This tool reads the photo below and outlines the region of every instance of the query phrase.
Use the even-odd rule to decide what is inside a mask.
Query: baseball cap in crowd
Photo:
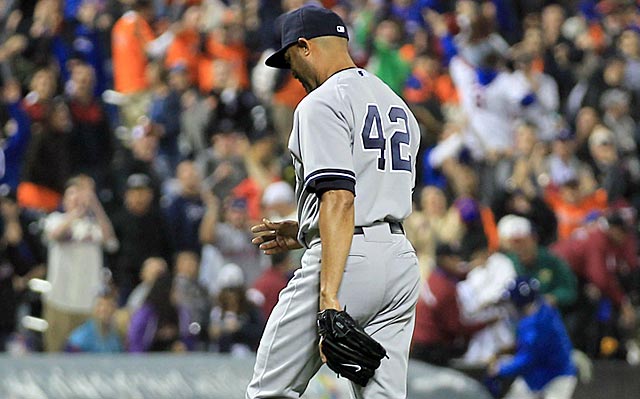
[[[262,204],[267,207],[272,206],[278,204],[282,204],[291,203],[295,201],[295,197],[294,192],[291,186],[287,183],[283,181],[280,181],[269,184],[264,191],[262,198]]]
[[[589,138],[589,146],[592,147],[603,145],[607,145],[612,144],[614,140],[613,133],[608,129],[604,127],[597,127],[591,134]]]
[[[508,286],[508,289],[505,295],[517,308],[522,308],[526,305],[536,301],[539,293],[540,285],[539,281],[533,278],[523,277],[517,277],[516,279],[511,281]]]
[[[151,188],[151,181],[149,177],[145,174],[133,174],[128,177],[126,185],[128,189]]]
[[[216,282],[219,289],[240,287],[244,285],[244,275],[242,270],[237,264],[233,263],[228,263],[223,266],[219,271]]]
[[[336,36],[344,38],[348,40],[348,35],[346,25],[338,15],[327,9],[317,6],[309,5],[297,9],[286,14],[283,18],[282,25],[281,48],[264,61],[267,66],[284,69],[290,68],[284,57],[285,53],[289,47],[296,43],[299,38],[311,39],[323,36]]]
[[[532,235],[533,233],[531,222],[527,219],[523,217],[514,215],[505,215],[498,223],[497,227],[500,240],[504,240],[527,237]]]

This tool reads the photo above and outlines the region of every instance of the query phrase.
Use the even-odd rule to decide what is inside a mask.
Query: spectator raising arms
[[[54,212],[45,219],[45,233],[48,243],[47,279],[51,285],[51,290],[45,295],[45,318],[49,325],[44,337],[47,351],[61,351],[71,331],[88,319],[91,312],[94,299],[106,283],[103,267],[103,248],[109,251],[117,250],[118,243],[109,220],[95,194],[92,180],[84,175],[70,179],[64,192],[63,205],[63,212]]]

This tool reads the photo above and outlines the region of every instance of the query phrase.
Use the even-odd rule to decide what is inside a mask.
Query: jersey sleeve
[[[314,193],[319,196],[326,191],[338,189],[347,190],[355,194],[355,176],[353,164],[351,129],[344,115],[332,106],[328,100],[313,99],[300,105],[297,112],[297,127],[294,131],[298,135],[299,153],[304,165],[304,189]]]

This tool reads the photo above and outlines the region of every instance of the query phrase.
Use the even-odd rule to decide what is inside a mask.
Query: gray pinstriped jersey
[[[296,176],[296,196],[298,203],[299,239],[303,242],[318,236],[319,201],[314,188],[324,180],[341,181],[346,186],[355,183],[355,226],[367,226],[382,220],[403,221],[412,211],[411,195],[415,182],[415,167],[420,138],[420,132],[416,119],[403,100],[378,78],[362,69],[353,68],[338,72],[305,97],[296,109],[289,148],[292,154]]]

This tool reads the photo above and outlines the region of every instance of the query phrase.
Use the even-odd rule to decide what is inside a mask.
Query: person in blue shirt
[[[9,119],[6,125],[3,122],[0,126],[0,146],[2,150],[0,153],[0,186],[6,186],[6,190],[10,192],[16,192],[19,183],[21,168],[31,136],[30,123],[28,115],[22,108],[20,102],[22,98],[20,88],[18,82],[13,81],[5,84],[2,99],[4,104],[0,105],[6,108]],[[13,123],[9,124],[12,119]]]
[[[497,379],[516,378],[505,398],[510,399],[571,399],[577,382],[576,369],[571,359],[572,345],[558,312],[544,301],[543,297],[539,295],[539,281],[519,276],[509,287],[508,293],[510,301],[516,309],[519,317],[516,333],[516,351],[513,357],[492,363],[488,371],[489,378]]]
[[[72,332],[67,342],[66,348],[66,352],[112,353],[116,353],[123,352],[123,345],[114,323],[114,314],[117,308],[116,297],[110,292],[103,292],[97,296],[94,307],[93,317]]]

